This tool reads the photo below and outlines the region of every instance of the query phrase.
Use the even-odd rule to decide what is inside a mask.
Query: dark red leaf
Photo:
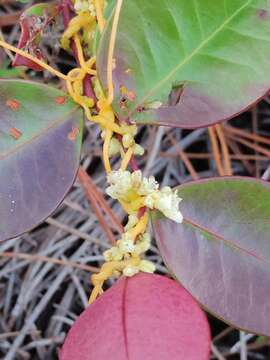
[[[24,50],[28,52],[32,55],[40,60],[44,60],[44,56],[41,51],[39,47],[40,38],[43,32],[48,25],[53,19],[56,15],[57,11],[54,5],[44,3],[35,5],[26,10],[20,17],[21,35],[19,41],[18,48]],[[43,68],[31,60],[27,59],[20,55],[16,54],[15,58],[12,65],[15,66],[25,66],[36,71],[42,71]]]

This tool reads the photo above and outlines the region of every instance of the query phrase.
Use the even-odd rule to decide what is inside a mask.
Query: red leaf
[[[38,59],[44,61],[44,57],[39,47],[40,38],[42,33],[53,19],[56,15],[57,12],[56,7],[49,4],[42,3],[33,6],[28,9],[22,14],[20,18],[21,34],[19,41],[18,48],[26,51]],[[16,54],[15,58],[12,65],[15,66],[25,66],[36,71],[41,71],[44,69],[34,62],[20,55]]]
[[[209,359],[210,347],[210,336],[209,327],[205,315],[187,291],[174,281],[162,276],[142,273],[131,278],[122,278],[110,289],[103,294],[97,301],[86,309],[77,320],[69,332],[60,355],[60,360],[103,360],[107,359],[120,360],[204,360]]]

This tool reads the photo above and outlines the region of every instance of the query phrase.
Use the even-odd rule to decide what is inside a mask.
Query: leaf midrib
[[[238,10],[225,20],[217,29],[196,48],[180,63],[173,69],[159,82],[151,89],[144,96],[131,112],[132,113],[139,106],[145,102],[152,95],[165,83],[180,69],[186,65],[193,57],[197,55],[200,50],[205,46],[216,36],[240,13],[247,7],[251,4],[253,0],[248,0],[245,4],[241,6]]]
[[[235,249],[252,257],[258,260],[266,263],[270,266],[270,262],[269,260],[254,253],[236,244],[231,240],[226,239],[222,236],[217,234],[213,231],[208,229],[197,223],[195,223],[191,220],[185,217],[183,221],[183,223],[187,223],[187,224],[192,226],[200,231],[204,232],[208,234],[215,239],[220,241],[224,243],[229,247]]]
[[[22,143],[14,148],[11,149],[2,154],[0,154],[0,160],[3,160],[9,156],[13,155],[21,149],[30,144],[35,140],[48,133],[51,129],[64,122],[63,120],[64,120],[75,112],[79,109],[78,107],[74,107],[73,109],[57,119],[47,127],[43,129],[39,132],[34,135],[27,140]]]

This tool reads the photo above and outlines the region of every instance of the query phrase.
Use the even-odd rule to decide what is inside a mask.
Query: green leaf
[[[270,282],[270,184],[250,178],[227,177],[188,183],[179,187],[179,195],[183,200],[180,206],[184,219],[183,224],[177,224],[157,214],[153,214],[153,224],[159,248],[162,256],[168,267],[185,288],[207,309],[215,315],[225,321],[250,332],[258,333],[269,336],[270,332],[269,314]]]
[[[270,2],[263,0],[224,0],[220,1],[204,0],[159,0],[153,1],[133,0],[123,2],[117,36],[114,56],[116,65],[113,73],[115,88],[115,99],[113,106],[120,118],[127,118],[142,123],[150,123],[187,128],[206,126],[232,117],[245,109],[267,93],[270,85]],[[111,17],[100,43],[97,61],[98,74],[105,91],[107,87],[106,78],[107,55],[113,15]],[[124,87],[129,91],[131,96],[127,96],[120,90]],[[152,108],[153,103],[161,106]]]
[[[47,217],[58,206],[73,183],[79,163],[83,127],[82,112],[63,92],[51,87],[35,83],[17,80],[0,80],[0,220],[0,240],[14,237],[34,227]]]
[[[21,77],[23,73],[20,69],[14,68],[1,68],[0,71],[0,78],[17,78]]]

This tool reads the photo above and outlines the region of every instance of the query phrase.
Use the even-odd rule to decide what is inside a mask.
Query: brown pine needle
[[[225,176],[225,171],[224,171],[221,159],[221,155],[219,150],[218,143],[214,127],[208,127],[208,130],[211,142],[213,152],[218,172],[220,176]]]
[[[46,256],[35,254],[37,255],[28,254],[24,253],[10,252],[2,252],[1,254],[0,252],[0,257],[11,258],[15,258],[27,260],[32,261],[37,261],[53,263],[53,264],[71,267],[91,272],[97,272],[100,270],[97,268],[92,266],[81,264],[67,260],[64,260],[52,258]]]
[[[248,160],[255,161],[256,159],[260,161],[266,161],[270,159],[267,156],[259,155],[245,154],[238,153],[234,154],[230,154],[231,160],[240,160],[240,161],[244,160]],[[213,159],[214,155],[210,153],[203,153],[189,152],[185,152],[186,156],[190,159],[201,159],[206,160]],[[178,156],[179,155],[173,154],[169,154],[165,152],[161,152],[160,151],[159,156],[165,158],[177,158]],[[231,145],[231,142],[228,141],[228,145]],[[233,148],[232,151],[234,151]]]
[[[232,175],[232,169],[231,165],[230,156],[224,133],[222,126],[219,124],[215,125],[215,127],[220,143],[223,155],[224,165],[224,171],[225,175],[230,176]]]
[[[254,160],[252,161],[261,160],[258,155],[248,155],[242,154],[239,146],[236,142],[231,139],[228,139],[227,141],[228,145],[231,150],[235,155],[231,154],[231,159],[235,159],[237,156],[237,159],[241,160],[242,164],[251,175],[254,174],[254,170],[255,170],[254,166],[251,164],[249,160]],[[263,160],[268,159],[265,157],[263,157]]]
[[[242,137],[263,143],[269,145],[270,145],[270,138],[269,138],[255,134],[250,133],[246,131],[240,129],[227,125],[225,127],[224,125],[224,130],[233,134],[239,135]]]
[[[193,180],[199,180],[200,178],[196,171],[191,162],[185,153],[175,139],[170,133],[167,133],[167,135],[170,140],[172,144],[176,146],[176,151],[179,156],[183,162],[190,174]]]
[[[237,136],[232,135],[229,132],[227,136],[232,139],[239,143],[248,147],[258,152],[267,156],[268,157],[270,157],[270,150],[268,150],[265,148],[259,145],[257,145],[246,140],[242,139]]]
[[[100,204],[104,212],[107,214],[115,228],[119,233],[121,233],[125,230],[124,229],[121,223],[107,203],[102,194],[97,187],[91,178],[86,172],[83,168],[83,170],[88,178],[88,180],[92,187],[95,191],[93,193],[97,200]]]
[[[80,167],[78,173],[78,178],[81,184],[85,191],[87,197],[91,204],[99,222],[107,236],[109,241],[111,244],[115,244],[116,241],[114,235],[112,231],[108,225],[104,217],[93,193],[95,191],[89,182],[88,174],[85,171],[82,167]]]

